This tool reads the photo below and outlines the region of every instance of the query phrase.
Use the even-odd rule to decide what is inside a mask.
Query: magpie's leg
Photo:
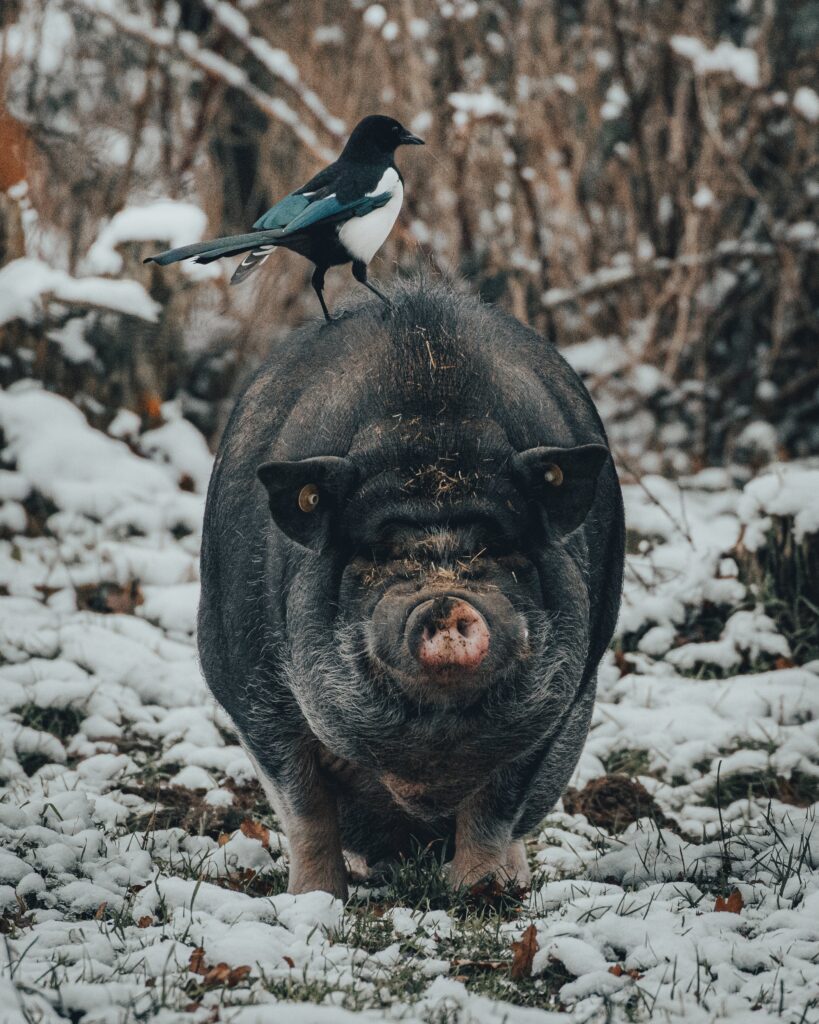
[[[352,272],[355,279],[362,284],[382,300],[388,307],[391,305],[387,297],[372,283],[368,280],[367,273],[367,265],[362,261],[353,261],[352,266]]]
[[[311,284],[317,295],[326,321],[332,323],[332,318],[330,314],[323,295],[324,282],[326,269],[316,266],[311,279]]]

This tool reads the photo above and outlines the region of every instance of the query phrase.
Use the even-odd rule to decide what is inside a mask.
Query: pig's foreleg
[[[295,894],[321,890],[343,899],[348,895],[346,870],[342,852],[338,820],[337,801],[313,757],[307,755],[299,756],[288,773],[289,784],[286,788],[272,780],[246,747],[263,789],[287,838],[290,852],[289,863],[288,892]]]
[[[314,788],[307,802],[300,805],[299,810],[286,813],[283,823],[290,849],[288,892],[296,894],[316,890],[326,891],[342,899],[347,899],[347,879],[339,832],[336,800],[328,791]]]

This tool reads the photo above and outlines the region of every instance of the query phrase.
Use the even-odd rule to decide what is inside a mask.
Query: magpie
[[[373,114],[358,123],[337,160],[263,214],[254,224],[251,233],[223,237],[165,251],[143,261],[166,265],[192,257],[205,264],[224,257],[248,253],[231,277],[231,284],[240,283],[259,268],[277,247],[287,248],[307,258],[316,266],[311,281],[326,320],[332,320],[323,295],[325,275],[328,268],[351,263],[354,278],[387,303],[386,296],[367,278],[367,266],[390,233],[402,205],[403,179],[394,161],[395,149],[401,145],[424,145],[423,141],[392,118]]]

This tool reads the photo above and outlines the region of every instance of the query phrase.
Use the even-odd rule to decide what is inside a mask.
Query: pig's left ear
[[[513,468],[528,494],[543,508],[548,524],[560,535],[567,535],[581,525],[590,510],[595,495],[597,478],[610,453],[605,445],[594,443],[571,448],[541,447],[530,449],[513,456]]]
[[[295,461],[270,462],[261,466],[257,471],[258,478],[267,490],[270,510],[274,522],[290,539],[305,547],[318,550],[327,538],[333,515],[356,482],[359,472],[348,459],[330,456],[324,456]]]

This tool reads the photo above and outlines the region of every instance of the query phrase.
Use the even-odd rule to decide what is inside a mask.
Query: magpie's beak
[[[406,131],[400,138],[400,144],[407,145],[425,145],[424,140],[410,132]]]

